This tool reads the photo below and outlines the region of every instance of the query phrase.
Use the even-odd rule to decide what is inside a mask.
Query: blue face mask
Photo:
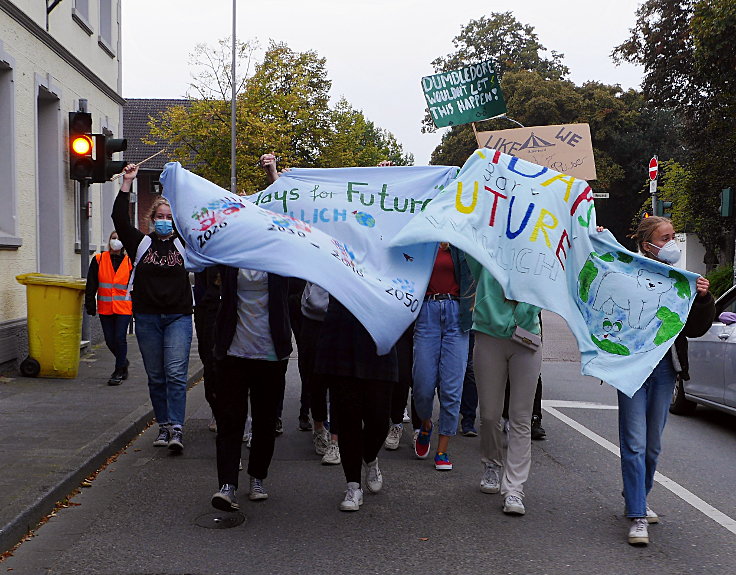
[[[170,220],[165,219],[161,220],[155,220],[154,223],[155,231],[158,235],[163,236],[170,235],[173,231],[173,222]]]

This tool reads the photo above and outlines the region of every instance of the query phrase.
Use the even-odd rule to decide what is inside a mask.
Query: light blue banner
[[[235,195],[184,169],[177,163],[168,163],[161,177],[165,195],[171,203],[176,225],[186,244],[189,269],[196,270],[216,264],[253,269],[302,278],[321,286],[343,303],[367,329],[375,341],[379,354],[386,354],[417,316],[431,272],[437,243],[424,243],[402,248],[390,246],[390,240],[412,218],[421,211],[459,170],[453,167],[404,167],[317,169],[296,169],[288,172],[263,192],[246,197]]]
[[[392,240],[394,246],[412,246],[419,242],[448,241],[476,259],[499,281],[509,299],[523,301],[557,313],[565,319],[576,338],[581,352],[582,372],[602,379],[630,396],[635,393],[671,346],[684,325],[695,294],[696,274],[677,269],[628,251],[608,232],[597,232],[592,190],[586,182],[493,150],[483,149],[473,153],[451,185],[441,191],[422,213],[416,215]],[[545,332],[545,340],[554,339],[555,333]]]

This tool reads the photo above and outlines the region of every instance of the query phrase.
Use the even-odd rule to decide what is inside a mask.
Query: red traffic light
[[[90,137],[84,136],[75,136],[71,143],[71,148],[76,155],[85,156],[91,154],[92,148],[92,142]]]
[[[79,181],[86,181],[91,177],[93,168],[92,154],[93,148],[93,144],[91,131],[92,127],[92,121],[91,114],[87,112],[69,112],[69,174],[71,179]]]

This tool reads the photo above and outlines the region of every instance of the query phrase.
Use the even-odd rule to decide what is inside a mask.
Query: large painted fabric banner
[[[599,377],[631,397],[668,350],[683,327],[694,297],[697,275],[663,264],[628,251],[607,231],[597,232],[592,190],[586,182],[493,150],[481,149],[473,153],[451,185],[441,191],[424,211],[413,218],[392,241],[394,246],[406,246],[428,241],[448,241],[478,260],[501,284],[508,298],[533,304],[561,315],[567,322],[579,344],[583,374]],[[545,339],[554,338],[555,333],[545,332]]]
[[[171,205],[176,225],[185,242],[189,269],[198,270],[217,264],[260,270],[304,279],[322,286],[346,306],[366,328],[374,339],[379,354],[386,354],[417,315],[430,277],[437,244],[424,242],[403,248],[390,246],[390,241],[403,226],[421,211],[438,192],[449,184],[458,171],[457,167],[394,167],[319,169],[295,169],[286,173],[264,191],[248,197],[233,194],[184,169],[177,163],[168,163],[160,179]]]

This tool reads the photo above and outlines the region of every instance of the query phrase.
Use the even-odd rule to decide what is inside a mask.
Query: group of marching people
[[[378,459],[380,448],[395,449],[401,438],[408,393],[411,386],[415,455],[427,459],[435,445],[434,468],[443,471],[453,469],[448,447],[463,414],[462,432],[474,436],[475,403],[464,398],[466,366],[472,366],[480,412],[481,492],[501,495],[504,514],[525,515],[524,486],[530,472],[532,425],[539,425],[538,398],[542,357],[540,307],[507,299],[500,284],[475,259],[444,242],[439,245],[430,281],[415,323],[387,354],[379,356],[368,332],[340,302],[318,285],[299,283],[297,292],[289,287],[290,279],[267,272],[218,266],[197,274],[193,295],[183,247],[174,228],[170,205],[163,197],[155,201],[150,216],[153,232],[145,234],[130,224],[128,195],[139,168],[127,165],[112,214],[115,230],[109,239],[109,250],[95,257],[90,266],[86,304],[88,314],[99,313],[106,343],[115,357],[115,369],[107,384],[118,385],[128,377],[125,336],[132,315],[159,432],[153,444],[182,452],[188,363],[194,320],[204,371],[205,394],[215,418],[218,490],[211,498],[212,506],[230,512],[239,508],[236,496],[246,420],[253,420],[248,460],[249,500],[268,499],[265,482],[279,431],[288,359],[292,352],[292,329],[299,347],[299,368],[303,389],[299,428],[312,431],[315,450],[326,464],[342,464],[347,486],[339,509],[356,512],[364,502],[364,490],[377,494],[384,483]],[[632,399],[618,392],[622,478],[630,544],[648,544],[648,524],[660,520],[645,501],[652,487],[670,398],[676,377],[688,378],[686,337],[702,335],[713,321],[714,303],[706,278],[697,279],[697,295],[683,332]],[[656,217],[643,220],[636,233],[637,247],[643,255],[665,263],[675,263],[679,254],[670,220]],[[274,155],[266,154],[259,161],[272,182],[278,177]],[[439,401],[439,418],[433,423],[435,393]],[[290,320],[298,316],[298,329]]]

